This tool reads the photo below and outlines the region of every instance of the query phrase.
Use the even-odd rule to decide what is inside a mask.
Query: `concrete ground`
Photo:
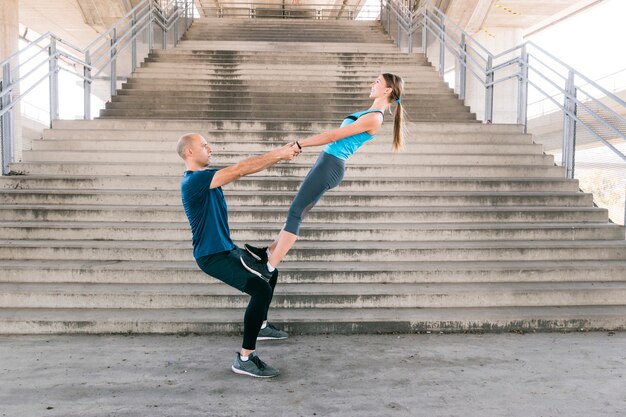
[[[261,358],[283,371],[276,379],[260,380],[231,373],[230,366],[240,343],[240,337],[220,336],[122,336],[0,336],[0,416],[20,417],[35,416],[340,416],[360,417],[411,416],[622,416],[626,414],[626,333],[591,333],[552,334],[416,335],[294,336],[284,342],[259,342],[258,351]]]

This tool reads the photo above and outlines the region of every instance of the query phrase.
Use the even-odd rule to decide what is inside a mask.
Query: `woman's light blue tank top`
[[[374,138],[374,136],[365,131],[355,135],[344,138],[328,144],[323,150],[325,152],[343,160],[346,160],[353,154],[366,142]],[[353,113],[345,118],[342,123],[341,127],[351,124],[364,114],[375,112],[379,112],[384,116],[383,112],[379,110],[365,110],[367,111]]]

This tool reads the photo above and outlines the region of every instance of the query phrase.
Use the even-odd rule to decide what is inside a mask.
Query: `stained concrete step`
[[[167,94],[155,94],[148,96],[144,94],[136,95],[132,94],[118,95],[113,97],[112,103],[131,103],[162,104],[169,100],[170,105],[193,104],[220,106],[231,104],[265,106],[285,103],[285,95],[273,97],[264,96],[261,92],[253,96],[252,94],[240,97],[225,95],[208,94],[204,97],[200,96],[195,95],[179,96],[174,97]],[[354,109],[366,109],[370,106],[371,101],[362,97],[336,99],[314,94],[299,94],[288,99],[289,103],[300,106],[305,105],[311,106],[314,102],[316,106],[327,106],[335,110],[343,109],[349,106],[346,113],[352,113]],[[438,108],[444,106],[463,106],[463,103],[456,98],[442,95],[428,97],[418,96],[407,98],[403,97],[404,106],[410,106],[413,111],[428,104]]]
[[[224,84],[231,80],[234,84],[243,82],[247,85],[253,85],[264,84],[259,81],[265,81],[269,84],[278,84],[286,82],[302,82],[305,87],[314,83],[325,82],[332,86],[338,87],[343,86],[363,85],[370,84],[378,76],[376,72],[357,74],[353,72],[335,72],[331,70],[321,71],[301,71],[294,67],[280,71],[269,66],[266,71],[253,70],[249,71],[226,69],[215,69],[211,71],[183,71],[176,73],[173,67],[171,71],[157,70],[142,70],[135,73],[126,81],[131,83],[138,82],[146,82],[156,80],[175,79],[184,84],[194,82],[210,82]],[[407,92],[415,90],[425,85],[445,86],[436,72],[431,71],[427,73],[417,74],[403,78]]]
[[[204,54],[199,51],[190,51],[185,53],[162,55],[152,54],[145,58],[140,68],[156,65],[161,65],[165,66],[183,62],[186,68],[206,68],[206,65],[217,65],[223,68],[234,67],[245,64],[288,65],[296,65],[300,66],[310,64],[315,65],[320,63],[320,56],[318,51],[297,55],[292,54],[282,55],[269,51],[263,51],[264,56],[246,54],[246,52],[239,52],[233,55]],[[425,59],[413,58],[398,54],[387,56],[374,56],[346,57],[324,54],[321,61],[336,65],[341,65],[345,68],[361,68],[369,66],[378,66],[377,71],[385,71],[389,68],[399,65],[413,66],[417,69],[426,68],[432,68],[431,64]]]
[[[479,206],[483,207],[504,206],[545,206],[562,207],[593,206],[592,194],[577,192],[524,193],[502,192],[497,193],[479,192],[450,192],[446,191],[428,192],[413,192],[399,191],[387,192],[345,191],[334,189],[326,193],[316,206],[321,207],[331,206],[336,207],[354,206],[363,207],[383,207],[387,206],[398,207],[442,206],[453,207]],[[68,204],[91,205],[156,205],[181,206],[181,196],[178,190],[165,191],[147,190],[143,191],[133,190],[87,190],[65,189],[57,190],[41,189],[31,190],[7,190],[0,194],[0,204]],[[229,206],[264,206],[270,204],[275,207],[289,207],[296,193],[289,191],[265,191],[259,190],[247,191],[226,189],[225,193]]]
[[[234,63],[206,63],[182,68],[171,61],[147,63],[136,70],[133,75],[169,74],[191,76],[195,75],[262,74],[276,73],[281,76],[292,74],[295,69],[300,74],[322,75],[326,74],[332,76],[377,77],[380,73],[379,69],[355,65],[346,66],[339,62],[319,62],[315,64],[301,64],[296,62],[288,64],[275,63],[270,65],[248,62],[232,64]],[[401,72],[403,80],[416,82],[425,77],[438,76],[438,73],[434,67],[426,65],[417,65],[413,62],[404,62],[385,66],[385,71],[392,72]]]
[[[297,74],[278,80],[270,75],[247,75],[227,77],[223,75],[215,76],[197,76],[178,79],[166,74],[156,74],[149,77],[136,77],[128,78],[121,86],[127,88],[146,86],[153,87],[157,90],[164,89],[173,89],[177,87],[195,87],[201,90],[216,86],[224,86],[233,91],[243,90],[245,91],[257,89],[280,87],[283,93],[308,91],[320,94],[327,92],[337,92],[341,90],[360,89],[364,92],[369,93],[369,87],[374,77],[363,77],[357,78],[352,76],[327,78],[321,76],[317,79],[309,75],[301,75]],[[412,86],[409,81],[405,87],[411,91],[417,93],[430,89],[439,88],[449,91],[450,87],[444,82],[433,77],[431,80],[415,81]],[[171,83],[176,80],[175,84]]]
[[[535,207],[521,206],[499,207],[398,207],[386,206],[384,207],[318,207],[307,215],[307,223],[346,222],[362,223],[383,222],[397,223],[412,222],[428,223],[469,222],[555,222],[559,223],[608,221],[608,213],[606,209],[594,207]],[[42,220],[57,221],[130,221],[179,222],[187,219],[179,206],[146,205],[130,207],[125,205],[62,205],[58,204],[48,205],[14,205],[0,206],[0,221],[25,221]],[[229,222],[284,222],[288,207],[274,207],[238,206],[230,205],[229,210]]]
[[[513,166],[499,165],[485,165],[481,166],[463,165],[408,165],[404,166],[382,165],[363,166],[352,164],[346,168],[345,178],[355,179],[366,177],[391,178],[434,177],[460,178],[475,177],[525,177],[532,178],[559,177],[563,176],[563,168],[555,166],[543,165],[517,165]],[[68,163],[41,161],[37,162],[23,162],[9,164],[10,170],[13,175],[28,175],[33,174],[46,175],[109,175],[113,173],[117,175],[152,175],[157,176],[182,174],[184,167],[182,161],[175,163],[132,163],[66,162]],[[297,176],[302,178],[309,172],[311,165],[292,162],[278,164],[264,171],[264,176]],[[214,165],[213,168],[220,169],[224,166]]]
[[[280,284],[275,290],[272,300],[273,308],[344,308],[348,309],[377,308],[448,308],[546,306],[617,305],[626,305],[626,282],[551,282],[537,283],[405,284],[320,284]],[[0,308],[124,308],[128,309],[145,308],[173,309],[178,308],[223,308],[244,309],[249,301],[249,296],[229,287],[200,284],[68,284],[46,283],[28,284],[0,283]]]
[[[380,45],[387,44],[391,47],[394,47],[394,41],[383,35],[373,37],[363,36],[352,36],[344,34],[340,34],[328,33],[329,34],[290,33],[285,35],[268,33],[262,33],[258,31],[253,31],[250,33],[243,33],[228,39],[232,41],[247,42],[272,42],[276,43],[289,42],[308,42],[331,43],[343,44],[345,43],[374,44]],[[214,34],[206,34],[199,33],[195,34],[186,34],[181,41],[223,41],[225,34],[216,33]]]
[[[104,109],[112,109],[133,112],[138,110],[150,114],[164,114],[185,115],[194,118],[200,115],[221,114],[228,112],[247,117],[261,112],[275,117],[285,114],[294,114],[301,118],[310,113],[314,113],[319,116],[339,120],[354,111],[355,105],[337,105],[327,106],[322,110],[312,111],[312,107],[318,107],[317,103],[299,103],[279,102],[270,104],[244,103],[238,103],[234,100],[228,103],[219,104],[218,111],[215,104],[211,104],[203,100],[188,100],[183,103],[168,103],[166,99],[149,101],[137,100],[129,102],[125,101],[107,102]],[[442,104],[426,102],[411,108],[406,114],[415,115],[419,118],[436,116],[442,114],[457,115],[454,113],[469,114],[470,108],[459,102],[452,104]],[[462,120],[473,120],[466,117]],[[260,106],[263,110],[258,110]],[[389,119],[393,120],[390,115]]]
[[[448,134],[410,130],[405,139],[405,152],[425,152],[430,150],[454,152],[461,147],[468,146],[477,153],[487,153],[492,148],[498,153],[518,152],[523,153],[536,153],[542,149],[542,145],[533,143],[531,135],[511,133],[505,134],[486,132],[452,133]],[[147,142],[154,146],[166,146],[171,150],[171,146],[180,136],[194,130],[189,129],[155,131],[130,129],[120,130],[110,130],[96,129],[92,130],[74,129],[47,129],[43,131],[43,140],[33,139],[34,146],[45,145],[54,146],[57,141],[67,141],[77,148],[84,147],[91,149],[95,146],[106,146],[112,142],[117,148],[140,142],[143,150]],[[288,142],[319,133],[313,130],[250,130],[246,131],[207,129],[196,129],[196,131],[204,135],[214,149],[226,150],[228,146],[243,146],[248,150],[257,150],[253,147],[263,150],[283,145]],[[365,143],[358,153],[368,152],[372,149],[383,148],[388,150],[391,143],[392,132],[389,123],[384,123],[376,135],[376,139]],[[319,152],[321,148],[310,148],[303,152]],[[334,128],[339,126],[335,123]]]
[[[579,191],[578,180],[571,180],[560,177],[550,178],[479,178],[429,178],[417,177],[398,179],[385,179],[371,177],[357,179],[345,178],[342,182],[340,191],[437,191],[445,190],[451,192],[554,192]],[[179,190],[182,174],[170,176],[150,176],[140,175],[134,176],[111,175],[100,176],[42,175],[18,175],[0,176],[0,189],[66,189],[70,187],[78,187],[82,189],[129,190]],[[226,190],[251,190],[296,191],[302,182],[302,177],[289,176],[273,177],[255,175],[242,178],[226,186]]]
[[[388,151],[380,153],[357,153],[349,159],[350,168],[375,164],[401,164],[405,166],[420,165],[447,165],[490,166],[505,165],[511,166],[520,165],[554,166],[554,159],[553,155],[535,154],[501,155],[465,153],[433,153],[429,154],[407,153],[392,153]],[[78,161],[82,163],[95,162],[109,162],[113,164],[118,164],[123,162],[136,163],[163,163],[180,165],[180,156],[170,150],[168,151],[118,151],[72,150],[24,151],[23,160],[28,163],[37,162],[70,162]],[[235,164],[245,158],[264,155],[260,152],[241,151],[243,152],[217,152],[212,155],[211,163],[219,166]],[[313,165],[320,155],[316,152],[304,152],[296,158],[298,165]]]
[[[271,320],[292,335],[305,334],[411,333],[418,332],[499,332],[522,331],[563,331],[626,330],[626,306],[578,306],[573,307],[546,307],[460,308],[440,309],[434,308],[400,309],[396,308],[384,309],[272,309]],[[232,309],[110,309],[106,310],[86,309],[0,309],[0,334],[53,334],[144,333],[161,334],[166,333],[241,334],[243,327],[240,311]]]
[[[486,240],[614,240],[624,239],[624,228],[617,225],[608,223],[433,223],[378,223],[359,224],[333,223],[303,224],[298,241],[430,241],[463,240],[473,241]],[[192,236],[187,222],[127,222],[105,221],[94,222],[82,221],[0,221],[0,239],[29,240],[39,239],[48,240],[83,240],[87,238],[97,240],[142,240],[189,241]],[[230,226],[232,238],[237,241],[273,241],[283,223],[255,223],[233,222]]]
[[[166,110],[116,109],[100,110],[100,118],[115,118],[119,119],[130,118],[145,118],[150,117],[156,119],[214,119],[221,120],[233,118],[234,119],[248,118],[252,120],[260,118],[268,120],[279,120],[285,117],[292,117],[296,120],[305,120],[311,117],[314,112],[309,112],[285,111],[275,112],[260,110],[256,110],[245,112],[238,112],[214,110],[210,111],[188,111]],[[409,114],[412,120],[421,121],[439,121],[443,120],[472,121],[476,121],[476,115],[463,111],[446,113],[438,112]],[[340,113],[332,113],[325,116],[330,120],[335,120],[345,117],[345,112]],[[315,117],[321,117],[320,112],[315,112]]]
[[[236,119],[226,121],[170,120],[135,119],[131,120],[121,119],[97,119],[89,121],[79,120],[53,120],[52,125],[53,129],[80,130],[125,130],[129,129],[140,130],[152,130],[156,131],[163,130],[201,131],[214,129],[221,130],[253,130],[257,129],[282,130],[286,131],[295,129],[300,131],[304,129],[309,129],[317,131],[337,128],[339,121],[331,122],[314,119],[303,121],[286,120],[266,121],[255,121]],[[413,134],[436,133],[447,134],[470,133],[478,134],[523,133],[523,126],[514,124],[485,124],[469,122],[421,122],[407,124]],[[384,123],[381,129],[391,130],[392,126]]]
[[[432,154],[445,153],[450,155],[463,154],[497,155],[542,155],[542,145],[536,144],[521,144],[527,140],[524,136],[515,141],[520,144],[481,143],[473,143],[467,139],[463,138],[463,142],[455,142],[453,138],[448,137],[448,142],[439,143],[433,138],[431,143],[425,141],[421,138],[405,138],[404,151],[397,153],[391,152],[392,141],[384,134],[377,134],[376,139],[365,144],[352,158],[362,158],[362,155],[379,154],[392,155],[403,158],[418,154]],[[172,152],[172,145],[176,139],[184,133],[164,133],[164,138],[136,135],[133,139],[109,138],[98,138],[96,142],[84,139],[65,139],[65,135],[54,134],[63,138],[56,138],[44,133],[45,140],[33,139],[32,146],[33,151],[138,151],[145,150],[148,145],[151,151]],[[254,153],[261,153],[270,151],[290,142],[300,139],[308,133],[300,134],[286,134],[282,136],[277,132],[275,137],[271,131],[263,141],[255,134],[238,136],[234,134],[206,134],[214,155],[224,156],[233,152],[229,149],[238,149]],[[306,149],[299,156],[299,160],[310,155],[319,155],[319,149]],[[79,134],[67,134],[71,137],[80,136]],[[485,139],[481,138],[471,138],[476,140]],[[107,136],[114,136],[113,132]]]
[[[289,252],[288,261],[326,262],[345,261],[383,262],[417,260],[424,262],[463,261],[600,261],[604,260],[623,261],[626,257],[626,242],[622,240],[609,241],[504,241],[376,242],[336,242],[332,241],[312,242],[301,241]],[[165,241],[110,241],[70,240],[66,241],[50,240],[0,240],[0,260],[57,260],[61,259],[84,260],[115,260],[150,261],[156,259],[163,261],[193,261],[191,242]],[[263,242],[249,242],[253,244]]]
[[[440,283],[571,282],[588,282],[590,277],[602,282],[623,281],[626,271],[626,261],[572,261],[562,262],[554,261],[510,262],[506,261],[492,262],[438,262],[434,263],[415,261],[409,262],[283,262],[280,266],[279,285],[286,283],[297,284],[304,283],[315,284],[352,283],[357,284],[384,283]],[[156,260],[144,261],[74,260],[0,260],[0,266],[3,271],[0,282],[9,283],[76,283],[80,284],[101,283],[134,284],[184,284],[223,285],[220,281],[209,277],[199,269],[195,261],[177,261],[165,262]]]
[[[392,45],[386,42],[382,43],[336,42],[331,43],[309,42],[270,42],[266,41],[250,42],[240,42],[233,40],[215,40],[211,41],[199,40],[183,40],[177,44],[177,51],[184,51],[188,50],[195,51],[202,50],[235,52],[244,51],[248,54],[252,52],[280,52],[281,54],[302,53],[326,53],[345,54],[346,58],[356,55],[363,54],[371,55],[376,54],[397,55],[401,53]],[[418,56],[424,56],[421,54],[414,54]]]
[[[150,92],[155,95],[189,96],[200,95],[222,96],[230,94],[234,97],[241,96],[247,96],[251,97],[261,95],[266,90],[267,86],[228,82],[223,82],[218,84],[198,83],[194,85],[186,84],[176,87],[170,82],[164,83],[155,83],[143,82],[141,83],[122,84],[123,88],[117,90],[117,95],[146,95]],[[318,87],[316,93],[324,98],[342,94],[361,100],[369,94],[369,89],[367,85],[360,86],[350,86],[338,88],[324,86]],[[438,86],[430,84],[421,86],[414,90],[415,96],[431,95],[436,98],[441,97],[445,98],[456,97],[453,90],[443,84]],[[300,97],[311,89],[303,89],[295,83],[282,86],[273,86],[283,90],[283,97]],[[321,120],[313,114],[306,122]],[[303,121],[288,119],[292,122],[302,123]],[[418,120],[410,119],[415,122],[422,122]],[[411,98],[412,94],[406,94]]]

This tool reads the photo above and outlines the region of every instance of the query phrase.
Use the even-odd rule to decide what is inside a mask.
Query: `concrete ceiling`
[[[50,31],[80,47],[84,47],[141,0],[19,0],[19,15],[20,23],[41,34]],[[443,9],[454,21],[471,33],[490,27],[511,27],[529,29],[571,10],[582,8],[591,3],[596,3],[600,0],[434,0],[435,4]],[[279,8],[283,5],[289,8],[313,8],[312,4],[326,4],[331,5],[338,10],[342,8],[358,8],[366,0],[263,0],[262,4],[269,4]],[[214,16],[216,7],[227,7],[234,3],[248,5],[240,0],[194,0],[201,15]]]
[[[471,34],[477,32],[482,29],[503,27],[527,29],[537,25],[553,16],[561,14],[565,11],[572,11],[587,7],[589,3],[595,3],[599,1],[578,0],[451,0],[445,12],[450,18]]]
[[[19,22],[29,29],[41,34],[49,31],[79,47],[83,48],[87,45],[134,7],[141,0],[19,0]],[[32,39],[32,35],[27,38]]]

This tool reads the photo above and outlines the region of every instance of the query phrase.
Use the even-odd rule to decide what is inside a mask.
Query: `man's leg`
[[[278,270],[275,270],[273,275],[269,281],[269,284],[272,290],[272,292],[270,296],[270,300],[265,311],[264,320],[260,330],[257,337],[257,340],[283,340],[288,338],[288,333],[277,328],[271,324],[267,321],[269,309],[274,290],[278,279]]]
[[[269,283],[245,270],[240,263],[241,249],[235,248],[234,250],[204,257],[197,260],[198,265],[206,273],[241,291],[245,292],[251,296],[248,306],[244,315],[244,337],[241,351],[237,355],[232,367],[234,372],[257,377],[270,377],[278,375],[278,371],[262,361],[255,353],[257,336],[267,313],[272,296],[273,290]]]

